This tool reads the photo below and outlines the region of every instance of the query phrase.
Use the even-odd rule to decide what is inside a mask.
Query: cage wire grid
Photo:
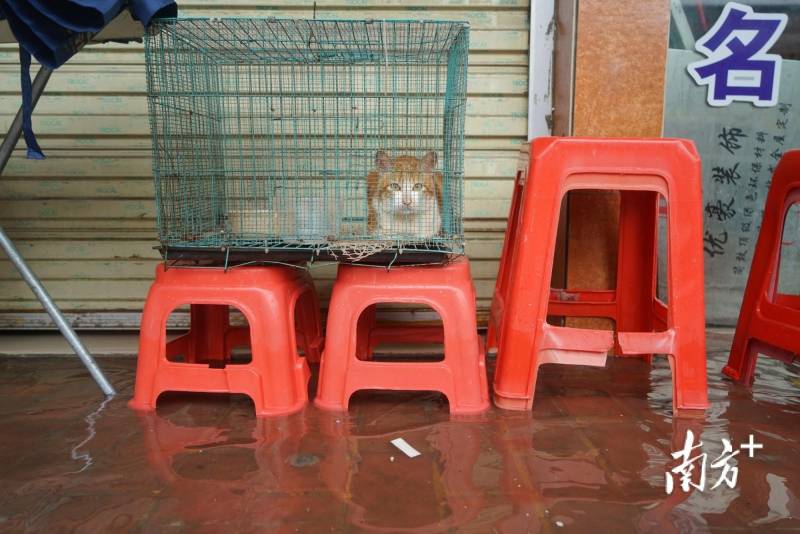
[[[344,253],[342,259],[358,259],[373,252],[387,249],[463,253],[463,163],[469,26],[463,22],[437,21],[321,20],[264,18],[184,18],[155,21],[144,37],[159,239],[164,247],[202,249],[327,250]]]

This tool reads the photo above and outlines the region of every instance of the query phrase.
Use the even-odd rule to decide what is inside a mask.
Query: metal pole
[[[105,395],[112,396],[116,394],[114,388],[108,381],[99,367],[82,343],[50,297],[46,290],[36,276],[30,269],[2,228],[0,228],[0,245],[6,253],[11,261],[42,304],[61,332],[88,370]]]
[[[116,394],[115,390],[50,297],[38,278],[30,269],[1,226],[0,229],[0,245],[25,281],[30,287],[45,309],[105,395],[110,397]],[[19,138],[22,128],[22,110],[21,107],[0,146],[0,175],[4,169]],[[49,68],[41,66],[32,84],[32,107],[36,105],[52,72]]]

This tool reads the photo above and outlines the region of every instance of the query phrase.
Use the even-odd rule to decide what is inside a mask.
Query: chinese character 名
[[[768,107],[777,104],[778,87],[781,65],[781,56],[767,53],[785,29],[788,19],[786,14],[755,13],[751,7],[730,1],[725,6],[720,16],[710,30],[696,42],[695,49],[708,58],[689,64],[687,70],[698,85],[708,85],[707,102],[712,106],[725,106],[736,100],[752,102],[755,106]]]
[[[688,492],[691,486],[701,491],[705,489],[706,469],[706,463],[707,453],[701,453],[691,458],[692,451],[702,447],[702,440],[694,446],[694,435],[691,430],[687,430],[684,446],[682,450],[670,453],[674,459],[682,458],[682,462],[665,474],[666,490],[666,494],[671,494],[674,488],[674,483],[672,474],[681,474],[680,485],[683,492]],[[695,469],[696,462],[699,466],[699,480],[696,484],[692,480],[692,475]]]
[[[724,203],[720,200],[718,200],[714,203],[709,202],[705,207],[706,215],[710,218],[715,218],[719,221],[725,221],[736,215],[736,211],[732,207],[736,198],[732,197],[728,203]]]
[[[744,138],[748,136],[743,133],[741,129],[737,127],[728,129],[723,126],[721,133],[716,136],[720,139],[719,146],[721,146],[731,154],[736,150],[742,147],[739,142],[740,138]]]
[[[766,132],[760,131],[759,130],[756,134],[756,140],[760,143],[765,143],[766,139]]]
[[[728,240],[728,235],[727,231],[723,231],[716,236],[709,231],[706,231],[704,238],[704,251],[712,258],[718,255],[722,255],[726,252],[724,246]]]
[[[727,167],[717,166],[712,168],[712,178],[717,183],[737,185],[738,180],[740,180],[741,176],[738,172],[739,163],[736,163],[733,167],[725,168]]]

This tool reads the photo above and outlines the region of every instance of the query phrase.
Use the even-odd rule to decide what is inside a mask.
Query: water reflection
[[[326,415],[321,418],[322,433],[332,445],[329,456],[321,463],[321,480],[347,508],[347,519],[350,524],[364,530],[400,532],[439,532],[465,525],[476,517],[482,506],[482,495],[474,480],[474,471],[481,449],[482,431],[478,424],[466,421],[448,421],[420,427],[363,433],[354,424],[347,424],[334,415]],[[396,437],[403,437],[422,453],[419,457],[409,458],[388,443]]]
[[[242,513],[248,525],[262,526],[324,520],[317,514],[332,507],[343,508],[346,522],[360,529],[378,531],[438,532],[463,525],[474,519],[481,509],[481,495],[473,482],[473,469],[481,448],[479,427],[472,423],[446,422],[404,430],[360,432],[356,421],[345,415],[326,414],[312,411],[282,418],[262,419],[244,418],[236,428],[199,410],[177,396],[158,413],[138,413],[149,465],[167,485],[166,506],[161,507],[155,520],[177,517],[191,518],[191,524],[211,525],[219,518],[230,516],[232,507]],[[423,452],[419,458],[409,459],[388,443],[400,434]],[[427,480],[427,484],[418,485],[417,480]]]
[[[159,523],[178,516],[188,525],[205,527],[232,523],[241,527],[268,527],[281,524],[304,512],[297,508],[307,506],[299,497],[318,488],[317,475],[306,468],[315,464],[307,459],[315,457],[316,449],[307,447],[307,427],[305,418],[297,415],[283,418],[255,418],[247,416],[248,403],[237,405],[223,417],[211,410],[198,409],[178,396],[164,404],[168,408],[155,413],[137,413],[149,466],[166,485],[162,505],[151,519]]]
[[[91,442],[96,434],[96,421],[101,415],[107,404],[113,400],[114,396],[109,396],[100,402],[96,410],[87,415],[84,419],[86,423],[86,438],[82,441],[73,447],[70,453],[72,459],[82,461],[84,465],[73,473],[79,473],[90,467],[93,463],[93,459],[89,451],[79,452]]]
[[[492,410],[477,420],[451,420],[444,400],[438,395],[392,392],[355,398],[349,414],[332,415],[311,407],[286,418],[256,419],[250,401],[237,396],[165,395],[156,414],[137,414],[125,406],[133,376],[133,360],[103,361],[122,391],[120,399],[99,410],[92,386],[75,362],[64,360],[0,360],[0,416],[9,429],[0,440],[0,519],[3,530],[219,530],[448,532],[531,532],[556,530],[561,526],[593,531],[682,532],[694,530],[800,529],[800,436],[797,368],[773,360],[761,359],[753,391],[728,382],[719,374],[727,355],[712,345],[709,361],[710,409],[701,417],[671,412],[671,378],[667,362],[656,359],[652,367],[637,359],[611,360],[607,369],[542,367],[533,414]],[[751,458],[743,451],[730,462],[740,470],[736,487],[709,489],[718,473],[710,472],[705,490],[665,492],[665,473],[678,462],[670,454],[681,449],[688,429],[703,442],[710,463],[721,451],[724,437],[737,447],[751,435],[765,446]],[[423,454],[411,460],[388,442],[401,436]]]

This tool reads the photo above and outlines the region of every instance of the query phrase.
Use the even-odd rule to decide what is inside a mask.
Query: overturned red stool
[[[781,255],[782,244],[788,236],[784,236],[784,225],[792,206],[800,206],[800,150],[790,150],[785,153],[775,169],[767,198],[762,222],[742,303],[729,359],[722,372],[736,381],[749,385],[753,383],[756,363],[759,353],[787,362],[793,362],[800,353],[800,295],[780,293]],[[797,281],[800,273],[792,273]],[[794,242],[800,239],[798,234]]]
[[[135,391],[129,406],[141,410],[153,410],[159,395],[166,391],[185,391],[215,393],[242,393],[252,397],[257,415],[278,415],[300,410],[306,403],[309,372],[306,360],[298,355],[298,347],[312,360],[318,355],[322,342],[317,299],[312,280],[304,270],[290,267],[244,267],[225,270],[221,268],[169,268],[159,265],[156,270],[156,279],[149,292],[142,317]],[[166,333],[167,318],[175,308],[190,304],[190,332],[169,342]],[[236,364],[230,358],[234,347],[250,344],[251,359],[250,363]],[[244,315],[250,327],[231,327],[228,318],[229,306],[235,307]],[[175,361],[180,354],[184,361]]]
[[[452,414],[480,412],[488,408],[488,391],[482,342],[477,333],[475,292],[466,258],[459,258],[446,265],[411,266],[388,269],[340,264],[330,301],[327,323],[326,345],[321,363],[316,405],[324,409],[346,411],[352,394],[359,390],[410,390],[439,391],[447,397]],[[434,362],[396,362],[370,361],[369,353],[379,339],[389,339],[388,332],[377,330],[374,324],[374,305],[381,303],[404,303],[423,304],[435,310],[442,319],[441,336],[425,326],[420,332],[421,337],[429,340],[444,339],[444,360]]]
[[[604,366],[608,351],[614,346],[618,355],[667,354],[673,374],[673,402],[676,409],[702,409],[707,408],[700,161],[692,142],[674,139],[640,139],[540,138],[532,143],[532,155],[524,186],[515,188],[519,197],[512,210],[498,285],[492,307],[491,326],[498,348],[497,365],[494,382],[495,404],[506,409],[531,409],[539,366],[548,363]],[[616,290],[551,290],[550,284],[560,205],[567,192],[582,189],[621,190],[619,271]],[[668,306],[656,296],[656,255],[658,195],[666,199],[668,210]],[[547,323],[547,315],[611,317],[616,321],[617,335],[609,331],[559,327]]]

